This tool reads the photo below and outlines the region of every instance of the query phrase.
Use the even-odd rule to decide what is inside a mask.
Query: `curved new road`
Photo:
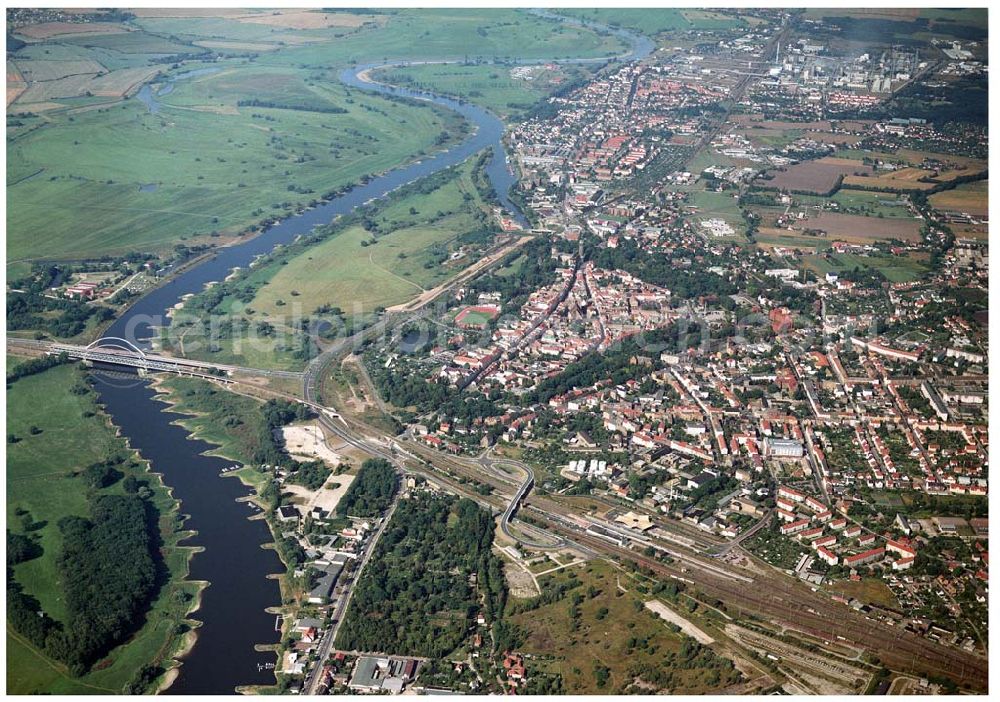
[[[505,536],[525,546],[541,550],[557,549],[566,546],[566,540],[556,537],[546,541],[536,541],[528,538],[524,533],[524,528],[520,529],[520,533],[514,533],[511,529],[511,522],[521,503],[533,487],[535,478],[533,469],[528,465],[524,463],[507,459],[489,462],[488,459],[480,459],[480,463],[485,466],[500,467],[507,465],[525,472],[525,478],[517,490],[501,517],[500,527]]]

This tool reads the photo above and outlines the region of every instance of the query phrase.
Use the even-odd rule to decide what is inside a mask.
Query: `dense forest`
[[[135,495],[98,495],[90,501],[91,518],[67,517],[58,522],[64,545],[57,562],[68,615],[64,626],[41,612],[39,602],[24,592],[8,572],[7,604],[9,625],[49,656],[66,664],[74,675],[82,674],[139,626],[143,609],[156,588],[157,569],[153,554],[154,548],[150,525],[156,523],[147,502]]]
[[[317,460],[308,462],[295,464],[291,467],[295,470],[288,477],[287,482],[293,484],[301,485],[310,490],[317,490],[322,487],[331,472],[325,462],[321,460]]]
[[[27,535],[12,532],[8,528],[6,532],[7,556],[7,565],[12,566],[36,558],[42,554],[42,549],[35,539]]]
[[[112,318],[114,314],[110,308],[94,305],[88,305],[82,301],[54,299],[36,293],[22,294],[14,293],[7,296],[7,327],[8,331],[35,329],[42,331],[59,338],[69,338],[77,335],[84,331],[90,318],[94,318],[98,323]]]
[[[734,294],[737,290],[736,286],[717,274],[706,271],[702,266],[680,267],[667,255],[652,255],[642,250],[633,240],[623,239],[617,248],[601,248],[596,251],[593,259],[596,266],[609,270],[622,269],[648,283],[665,287],[670,290],[674,298],[684,300],[696,298],[700,296],[714,294],[720,296]]]
[[[384,459],[368,459],[363,464],[357,476],[337,505],[337,513],[342,516],[369,517],[376,517],[382,514],[390,505],[397,486],[397,475],[392,465]]]
[[[284,448],[275,437],[276,430],[295,421],[300,421],[308,419],[314,416],[313,412],[305,405],[289,401],[279,400],[270,400],[263,405],[262,412],[263,421],[260,430],[260,441],[253,457],[254,461],[263,464],[279,464],[288,460],[288,455]]]
[[[401,503],[377,546],[375,554],[360,579],[337,642],[339,648],[386,652],[439,658],[449,655],[469,637],[477,613],[480,591],[487,602],[486,613],[489,622],[502,611],[506,596],[501,563],[491,550],[494,526],[493,517],[470,500],[450,496],[421,493]],[[470,583],[473,573],[477,576],[475,586]]]

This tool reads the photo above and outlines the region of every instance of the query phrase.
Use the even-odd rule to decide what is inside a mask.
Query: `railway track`
[[[968,686],[976,690],[987,690],[987,660],[938,644],[909,632],[868,620],[847,607],[807,590],[777,574],[758,576],[753,587],[697,569],[682,570],[586,534],[574,534],[574,539],[600,552],[632,561],[659,574],[691,581],[704,596],[722,601],[739,612],[745,612],[768,617],[790,629],[798,630],[825,640],[836,640],[839,635],[848,643],[870,651],[885,665],[894,670],[925,676],[931,674],[954,679],[961,686]]]
[[[571,508],[543,496],[533,495],[525,503],[535,521],[543,522],[546,532],[560,536],[566,546],[576,548],[590,555],[633,562],[661,576],[671,577],[693,584],[706,598],[722,601],[737,616],[745,613],[764,617],[787,628],[825,640],[842,640],[847,644],[874,653],[886,667],[905,673],[942,676],[975,690],[987,690],[987,661],[983,658],[935,643],[909,632],[872,620],[776,572],[754,572],[750,583],[746,577],[733,578],[728,571],[737,570],[720,565],[718,561],[670,544],[660,548],[677,560],[677,564],[667,564],[636,551],[587,533]],[[470,498],[500,513],[510,502],[503,498],[482,496],[453,478],[441,475],[443,469],[509,493],[515,482],[478,463],[474,464],[421,447],[415,450],[405,467],[445,489]],[[359,440],[351,428],[321,414],[321,422],[333,433],[356,448],[403,466],[401,457],[391,449],[367,440]]]

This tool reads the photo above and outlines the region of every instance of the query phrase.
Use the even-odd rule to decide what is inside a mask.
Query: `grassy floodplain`
[[[515,119],[522,116],[541,100],[587,72],[583,67],[544,65],[530,67],[499,64],[464,64],[431,64],[393,67],[379,70],[373,74],[377,80],[401,86],[427,90],[437,93],[455,96],[486,108],[506,119]],[[520,77],[514,75],[515,70],[526,75]]]
[[[306,44],[262,57],[262,61],[275,64],[302,63],[330,65],[401,60],[446,60],[506,58],[520,60],[613,56],[627,50],[626,45],[618,37],[584,28],[570,26],[517,9],[403,9],[386,11],[383,23],[371,30],[358,32],[344,37],[331,46]]]
[[[246,63],[193,79],[177,82],[158,113],[150,113],[140,101],[70,115],[49,126],[27,133],[8,144],[9,178],[40,172],[9,187],[8,260],[45,257],[69,258],[142,249],[163,250],[180,241],[209,238],[213,232],[232,235],[266,217],[283,216],[341,186],[352,184],[363,174],[379,172],[434,148],[442,132],[460,136],[460,121],[451,113],[422,106],[397,104],[348,89],[334,81],[314,81],[289,69],[263,69]],[[238,106],[248,98],[280,107]],[[141,192],[141,184],[155,187]]]
[[[164,378],[157,383],[157,389],[171,405],[171,411],[186,415],[179,421],[197,437],[219,447],[210,453],[252,466],[254,453],[261,449],[266,438],[260,413],[262,401],[254,398],[230,392],[204,380],[174,376]],[[240,472],[264,475],[258,471],[247,468]]]
[[[48,658],[7,627],[7,690],[15,694],[49,693],[62,694],[120,693],[142,665],[153,662],[166,665],[180,644],[177,627],[184,619],[199,586],[185,581],[191,549],[178,545],[179,536],[176,503],[158,480],[135,458],[95,403],[95,396],[84,383],[84,374],[74,365],[62,365],[16,381],[9,387],[7,432],[18,437],[16,444],[8,440],[6,505],[9,530],[32,535],[44,550],[41,556],[12,567],[15,578],[52,618],[62,622],[66,615],[57,563],[62,541],[57,522],[65,516],[86,516],[88,487],[81,476],[73,474],[92,464],[117,456],[129,457],[118,469],[147,483],[154,493],[150,499],[159,514],[165,580],[134,635],[80,678],[73,678],[63,665]],[[122,480],[97,492],[111,494],[122,493]],[[32,434],[31,426],[41,431]]]
[[[668,31],[705,29],[706,30],[735,28],[743,24],[742,20],[717,12],[691,9],[669,8],[589,8],[587,9],[559,9],[560,14],[652,35]]]
[[[402,105],[385,98],[347,89],[338,81],[339,70],[355,62],[476,57],[518,59],[615,55],[625,48],[619,39],[515,10],[399,10],[377,15],[322,11],[262,13],[219,10],[206,13],[142,12],[127,22],[109,23],[102,33],[69,34],[20,28],[29,43],[11,57],[17,100],[9,106],[8,163],[8,263],[41,258],[68,259],[134,250],[166,251],[179,242],[222,241],[267,218],[281,217],[361,178],[393,167],[461,138],[460,121],[455,114],[431,105]],[[219,71],[176,83],[159,96],[160,110],[152,114],[134,95],[144,80],[160,87],[172,75],[207,65]]]
[[[363,246],[361,242],[374,240],[373,233],[361,226],[353,227],[296,256],[278,270],[268,284],[261,288],[249,306],[265,314],[280,314],[279,299],[289,302],[293,299],[291,291],[297,290],[301,297],[318,305],[324,302],[349,310],[351,303],[357,304],[363,313],[368,313],[379,307],[403,302],[445,281],[461,268],[435,264],[440,252],[462,234],[474,231],[482,226],[475,216],[487,208],[472,180],[473,157],[459,168],[458,177],[426,195],[416,194],[395,200],[376,216],[381,234],[374,245]]]
[[[309,246],[298,244],[279,251],[262,264],[243,272],[223,287],[224,295],[212,308],[211,313],[239,316],[249,325],[270,325],[277,331],[294,332],[297,319],[314,314],[319,307],[340,308],[350,324],[368,321],[379,309],[408,301],[425,291],[446,282],[474,261],[481,243],[477,237],[491,226],[489,206],[476,173],[477,155],[458,166],[434,190],[399,193],[379,205],[367,224],[356,222]],[[302,368],[305,361],[280,334],[248,340],[247,335],[237,334],[215,340],[215,344],[181,345],[188,333],[182,323],[171,328],[171,351],[194,357],[255,367],[290,369]],[[186,303],[184,315],[198,318],[193,324],[188,316],[192,339],[211,315],[205,310],[206,301],[216,293],[209,291]],[[466,254],[452,260],[452,254],[461,254],[466,240],[471,247]],[[241,291],[251,291],[252,298],[243,297]]]

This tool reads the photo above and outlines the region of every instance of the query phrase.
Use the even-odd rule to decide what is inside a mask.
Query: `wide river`
[[[235,501],[251,492],[236,479],[219,477],[221,470],[232,462],[202,455],[213,447],[204,441],[194,440],[186,429],[172,423],[180,417],[154,398],[155,393],[146,381],[123,381],[121,377],[96,373],[97,389],[112,418],[130,442],[164,478],[188,519],[186,527],[198,533],[188,543],[203,550],[192,557],[191,578],[208,582],[195,616],[201,623],[195,645],[184,658],[178,677],[167,692],[175,694],[231,694],[237,686],[274,684],[275,654],[255,650],[255,646],[278,643],[275,616],[265,610],[280,605],[279,583],[267,576],[284,570],[275,553],[260,546],[272,539],[264,521],[247,519],[255,512],[245,503]],[[375,198],[383,197],[397,188],[461,162],[485,148],[493,147],[493,157],[486,171],[502,205],[523,225],[525,217],[507,195],[515,179],[508,167],[502,139],[504,126],[496,116],[481,108],[441,96],[368,82],[359,77],[375,63],[344,70],[339,77],[345,84],[367,91],[428,100],[460,113],[476,130],[463,142],[426,159],[390,171],[314,209],[282,221],[249,241],[220,249],[214,257],[190,269],[139,299],[105,334],[147,345],[155,327],[170,324],[166,313],[187,294],[202,291],[207,283],[223,280],[235,267],[245,268],[257,257]],[[634,60],[648,55],[654,47],[650,39],[621,30],[608,30],[629,41],[634,49],[621,59]],[[139,98],[153,111],[160,109],[155,94],[145,88]],[[178,79],[201,74],[194,71]]]

